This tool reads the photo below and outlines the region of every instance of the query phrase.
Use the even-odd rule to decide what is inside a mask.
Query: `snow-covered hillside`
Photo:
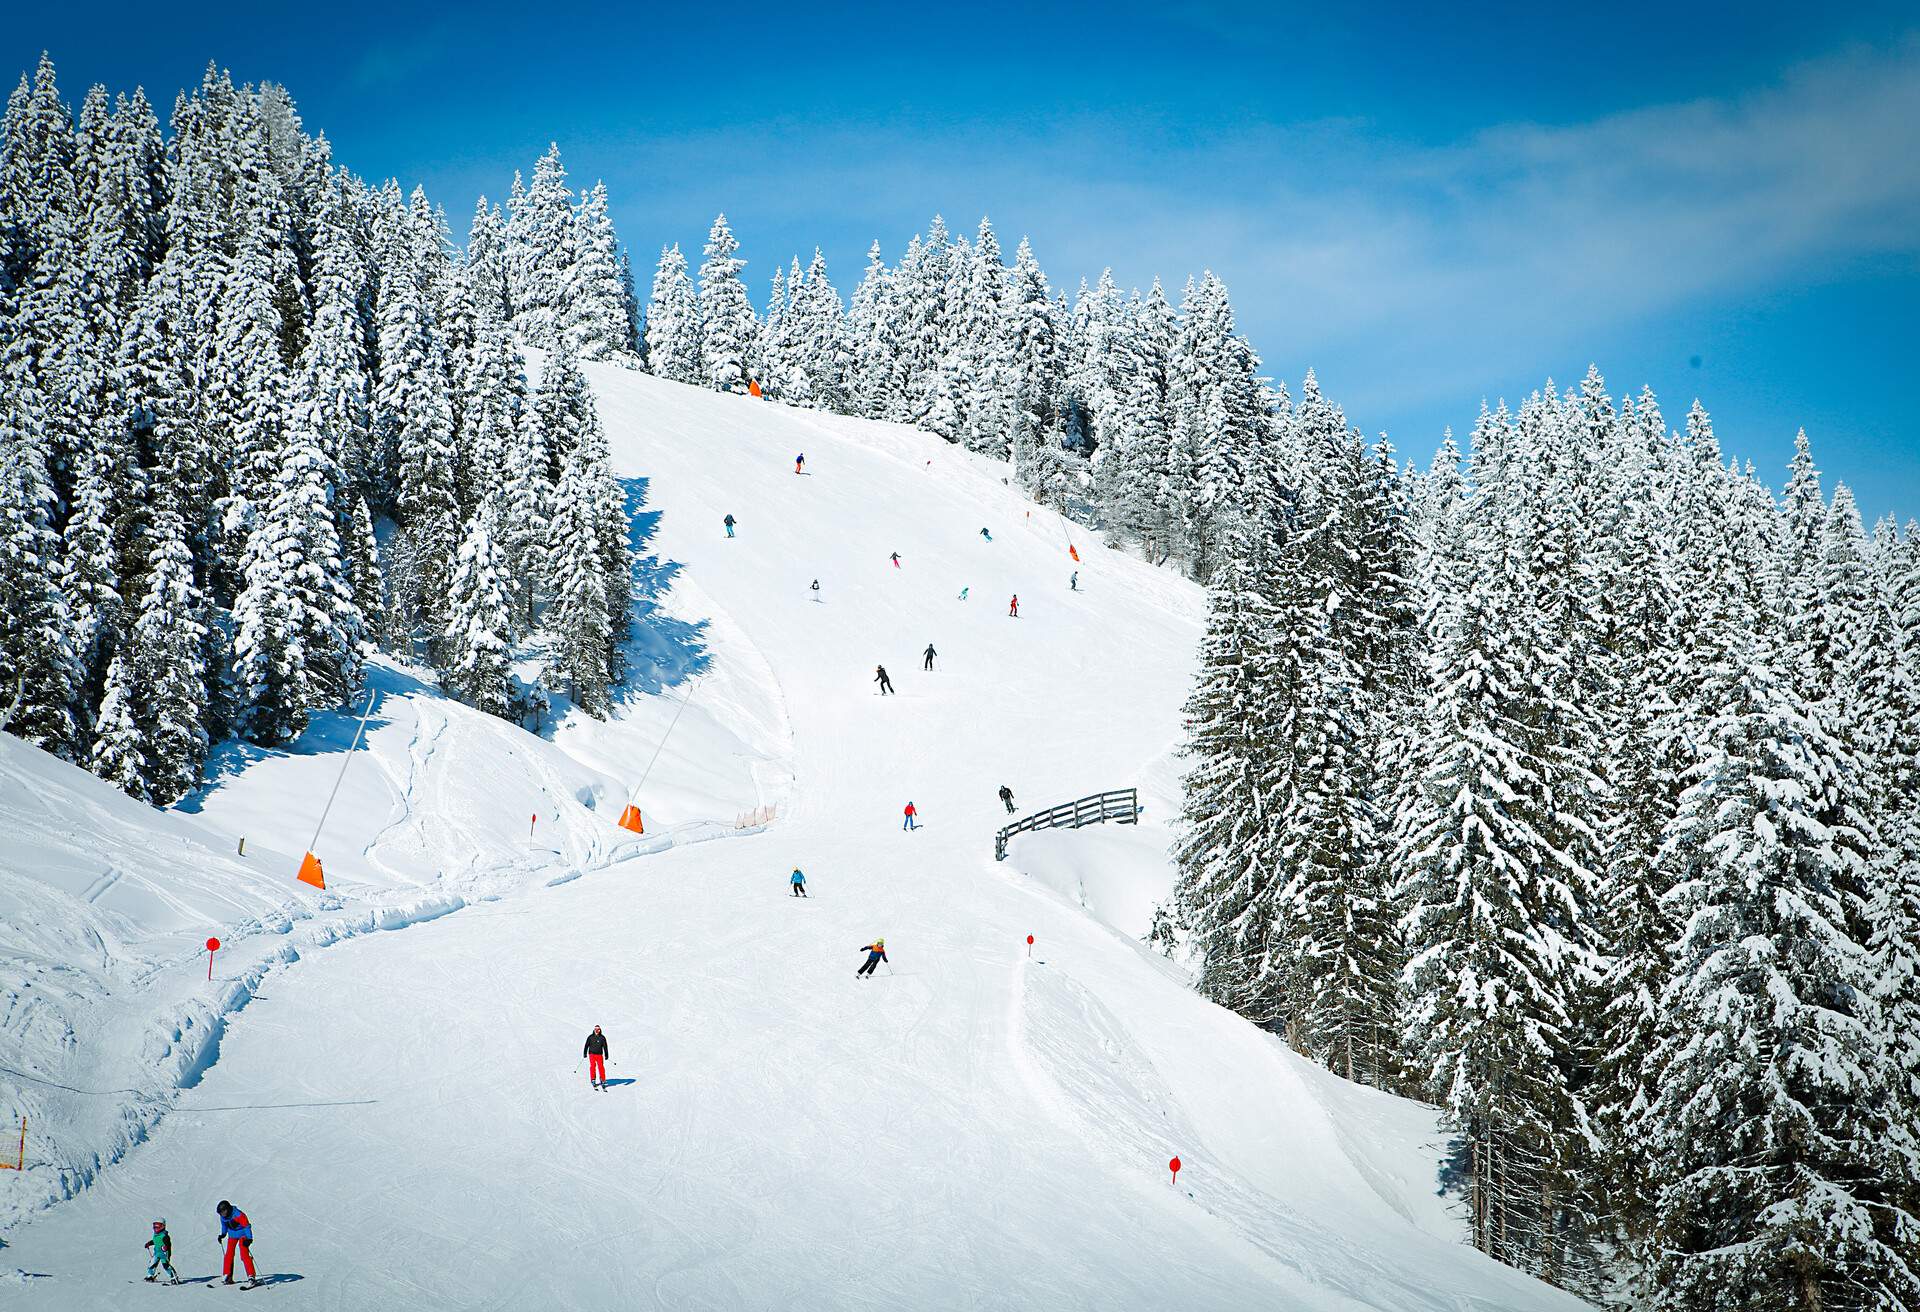
[[[29,963],[6,1015],[4,1088],[58,1131],[34,1145],[67,1165],[0,1181],[12,1220],[154,1128],[78,1197],[8,1231],[0,1262],[41,1307],[125,1307],[151,1218],[172,1219],[183,1275],[214,1268],[212,1204],[228,1197],[249,1211],[276,1297],[312,1307],[1572,1308],[1578,1303],[1465,1247],[1434,1186],[1437,1133],[1426,1109],[1340,1082],[1195,993],[1136,937],[1161,889],[1180,717],[1203,607],[1196,588],[1080,538],[1079,593],[1061,522],[1010,492],[997,470],[923,433],[694,390],[610,367],[591,370],[617,466],[662,514],[649,548],[680,567],[662,608],[703,650],[658,697],[632,696],[607,726],[570,722],[544,742],[445,702],[398,667],[376,667],[374,719],[320,848],[337,887],[315,896],[290,881],[353,725],[326,720],[290,754],[228,761],[194,815],[155,814],[11,742],[0,757],[6,952]],[[1026,808],[1137,784],[1147,811],[1139,827],[1017,838],[1006,864],[991,859],[1003,782]],[[628,836],[611,822],[683,701],[686,708],[639,801],[664,838]],[[594,1094],[574,1065],[594,1023],[612,1039],[614,1087]],[[860,945],[885,937],[893,969],[856,981]],[[735,814],[771,802],[781,809],[766,831],[737,837]],[[227,940],[210,985],[194,949],[207,932]],[[787,895],[793,867],[807,871],[811,898]],[[348,935],[450,910],[396,933]],[[899,695],[878,695],[875,665],[885,664]],[[909,800],[924,827],[901,831]]]

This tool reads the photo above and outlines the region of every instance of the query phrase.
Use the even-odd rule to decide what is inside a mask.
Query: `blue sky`
[[[51,50],[71,101],[91,82],[145,87],[163,110],[211,57],[240,79],[282,81],[343,163],[365,176],[424,183],[463,231],[475,194],[496,196],[556,138],[576,185],[604,177],[643,284],[663,241],[696,250],[715,211],[725,209],[742,241],[757,299],[775,265],[820,245],[844,294],[876,236],[891,259],[937,210],[959,231],[989,213],[1008,250],[1025,232],[1051,275],[1068,287],[1110,265],[1123,286],[1216,270],[1273,376],[1295,382],[1310,364],[1355,422],[1424,460],[1448,423],[1465,432],[1483,396],[1517,398],[1551,376],[1567,386],[1596,361],[1617,393],[1651,383],[1675,423],[1698,394],[1727,445],[1779,483],[1795,428],[1805,425],[1828,477],[1853,483],[1867,515],[1920,516],[1920,425],[1909,396],[1920,346],[1920,19],[1909,6],[1863,2],[1820,14],[1768,5],[1614,6],[1603,17],[1540,4],[1336,12],[1349,6],[1190,4],[1027,5],[672,8],[203,5],[157,19],[150,6],[93,5],[10,15],[0,45],[16,69]]]

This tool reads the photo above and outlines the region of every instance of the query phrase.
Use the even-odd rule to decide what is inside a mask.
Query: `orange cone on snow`
[[[321,861],[311,852],[307,852],[304,857],[297,876],[299,881],[321,889],[326,888]]]
[[[754,397],[758,397],[762,396],[762,389],[756,380],[749,380],[749,394]]]
[[[636,833],[645,833],[641,814],[637,806],[629,804],[625,808],[618,822],[620,826],[628,829]]]

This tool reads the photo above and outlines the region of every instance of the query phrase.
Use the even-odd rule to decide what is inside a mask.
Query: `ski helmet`
[[[231,1203],[226,1200],[222,1200],[216,1207],[217,1214],[223,1217],[229,1216],[233,1209]]]
[[[152,1228],[155,1233],[159,1233],[165,1230],[167,1222],[163,1219],[158,1219],[152,1222]]]

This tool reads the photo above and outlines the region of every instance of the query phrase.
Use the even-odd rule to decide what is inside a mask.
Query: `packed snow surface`
[[[601,367],[591,371],[620,474],[645,481],[657,563],[673,582],[639,643],[643,687],[605,726],[572,718],[540,740],[441,700],[398,665],[376,667],[372,718],[320,847],[336,886],[316,895],[290,881],[353,731],[349,717],[327,717],[290,754],[231,754],[195,813],[154,813],[11,741],[0,742],[0,890],[8,995],[0,1087],[49,1123],[34,1152],[59,1159],[6,1181],[0,1299],[49,1308],[128,1307],[153,1217],[171,1220],[181,1274],[202,1281],[216,1268],[214,1202],[227,1197],[250,1213],[266,1291],[283,1305],[335,1308],[1046,1308],[1551,1309],[1581,1305],[1468,1249],[1434,1182],[1441,1138],[1430,1110],[1344,1083],[1198,995],[1136,938],[1171,877],[1164,853],[1183,700],[1204,610],[1196,588],[1075,533],[1081,592],[1062,522],[1008,490],[1001,470],[911,429],[828,417]],[[1135,784],[1147,809],[1141,825],[1019,836],[1006,864],[991,859],[1005,782],[1023,809]],[[595,1093],[575,1064],[594,1023],[612,1040],[611,1088]],[[681,717],[640,795],[648,836],[612,824],[676,713]],[[891,958],[873,979],[853,974],[877,936]],[[734,829],[736,816],[771,804],[777,817],[759,832]],[[229,941],[206,983],[205,934]],[[788,893],[798,865],[811,897]]]

